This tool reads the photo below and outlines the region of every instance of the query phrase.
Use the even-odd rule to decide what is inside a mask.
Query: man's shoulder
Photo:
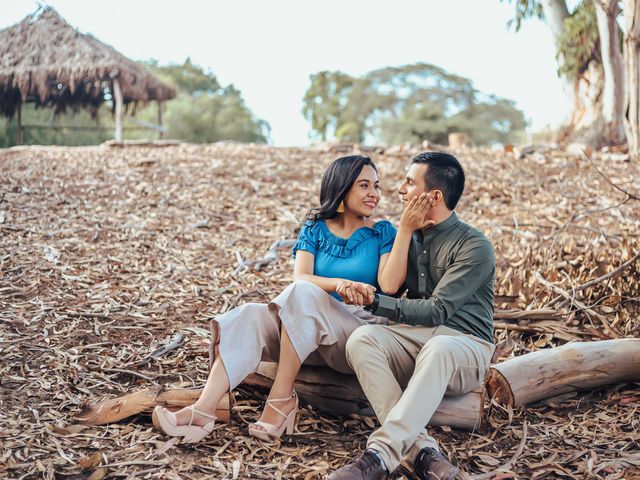
[[[487,236],[481,231],[477,228],[463,221],[459,221],[457,227],[462,234],[463,243],[474,246],[477,248],[489,249],[493,252],[493,247],[491,242]]]

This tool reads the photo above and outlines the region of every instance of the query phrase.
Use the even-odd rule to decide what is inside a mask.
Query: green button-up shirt
[[[373,313],[404,324],[432,326],[444,325],[462,332],[472,334],[493,343],[493,310],[495,258],[491,243],[481,232],[459,220],[454,211],[448,219],[423,231],[419,230],[414,232],[409,252],[406,280],[398,296],[407,291],[406,299],[380,295],[378,304]]]

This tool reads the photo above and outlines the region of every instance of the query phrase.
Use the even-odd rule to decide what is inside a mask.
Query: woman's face
[[[349,211],[355,215],[368,217],[373,215],[381,197],[379,181],[378,176],[375,169],[369,165],[365,165],[344,199],[345,211]]]

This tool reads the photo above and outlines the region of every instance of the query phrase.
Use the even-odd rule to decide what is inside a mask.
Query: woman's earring
[[[336,211],[338,213],[344,213],[345,209],[344,201],[341,201],[341,202],[338,207]]]

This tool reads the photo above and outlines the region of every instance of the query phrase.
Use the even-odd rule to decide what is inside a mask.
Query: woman
[[[279,367],[261,418],[249,427],[250,435],[272,442],[286,431],[289,435],[293,430],[298,407],[298,399],[292,385],[302,364],[327,365],[342,373],[353,373],[346,360],[345,345],[348,337],[358,326],[369,323],[387,323],[386,319],[374,316],[362,308],[365,299],[372,300],[373,292],[379,288],[386,293],[395,293],[403,282],[405,273],[387,261],[394,242],[396,230],[388,221],[373,222],[371,218],[381,198],[377,170],[370,157],[356,155],[336,159],[323,174],[319,208],[310,210],[293,251],[295,259],[294,282],[268,304],[249,304],[238,307],[212,321],[211,370],[201,395],[195,404],[173,413],[162,407],[155,407],[153,414],[154,425],[165,434],[182,437],[187,442],[197,442],[211,433],[215,423],[215,410],[223,395],[243,381],[246,376],[256,371],[260,361],[278,361]],[[342,302],[342,295],[358,305],[347,305]]]

